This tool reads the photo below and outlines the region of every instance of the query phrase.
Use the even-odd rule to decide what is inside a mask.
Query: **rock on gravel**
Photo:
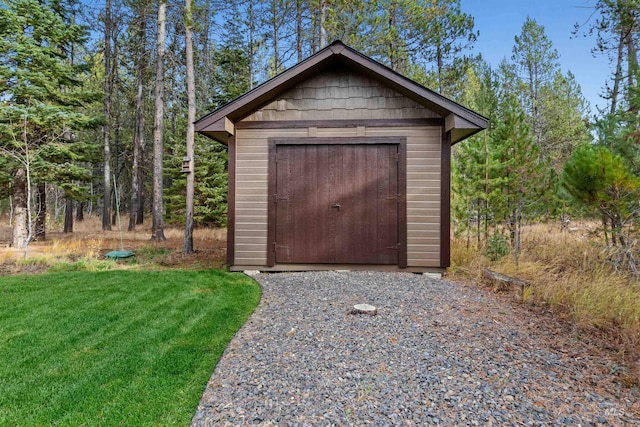
[[[517,426],[555,426],[640,425],[638,388],[626,388],[613,381],[605,359],[590,357],[586,345],[576,340],[558,342],[547,325],[552,320],[537,316],[515,305],[511,305],[480,289],[409,273],[349,272],[305,272],[301,273],[259,274],[253,277],[262,285],[263,295],[259,307],[230,343],[211,378],[192,421],[192,426],[420,426],[424,425]],[[377,316],[352,315],[353,305],[365,303],[377,306]]]

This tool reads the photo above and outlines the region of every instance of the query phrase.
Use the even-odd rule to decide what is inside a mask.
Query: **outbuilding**
[[[424,272],[442,270],[450,265],[450,165],[452,145],[486,128],[489,123],[486,118],[397,73],[337,40],[310,57],[197,121],[195,130],[228,146],[229,177],[227,261],[232,270],[293,271],[297,270],[358,269]]]

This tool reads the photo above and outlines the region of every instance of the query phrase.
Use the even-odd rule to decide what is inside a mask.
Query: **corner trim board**
[[[267,253],[267,266],[272,267],[275,265],[276,224],[276,215],[277,201],[275,196],[277,189],[277,182],[276,169],[277,171],[276,157],[277,153],[276,148],[276,144],[273,138],[268,138],[268,195],[267,240],[267,245],[266,249]]]
[[[227,211],[227,265],[234,265],[235,245],[235,213],[236,191],[236,145],[235,136],[230,136],[228,142],[228,178]]]
[[[451,211],[450,207],[451,187],[451,132],[443,130],[441,141],[441,205],[440,222],[441,226],[440,233],[440,268],[446,268],[450,266],[450,249],[451,245],[450,236],[450,215]]]

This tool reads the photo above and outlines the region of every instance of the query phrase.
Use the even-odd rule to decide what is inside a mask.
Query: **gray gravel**
[[[519,426],[566,425],[574,426],[605,425],[640,425],[638,388],[624,388],[614,379],[619,368],[605,358],[593,356],[592,349],[572,338],[548,317],[535,315],[516,304],[511,304],[482,289],[406,273],[340,272],[309,272],[303,273],[261,274],[255,277],[263,289],[262,299],[256,311],[234,338],[214,371],[193,419],[192,426],[331,426],[354,425],[394,426],[443,425]],[[379,308],[376,316],[352,314],[352,307],[359,303],[369,303]]]

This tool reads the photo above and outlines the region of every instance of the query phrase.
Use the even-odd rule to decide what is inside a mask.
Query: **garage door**
[[[399,209],[401,198],[398,175],[398,144],[306,144],[302,145],[288,144],[276,146],[275,240],[274,247],[276,263],[392,264],[398,264],[401,245],[399,239]]]

